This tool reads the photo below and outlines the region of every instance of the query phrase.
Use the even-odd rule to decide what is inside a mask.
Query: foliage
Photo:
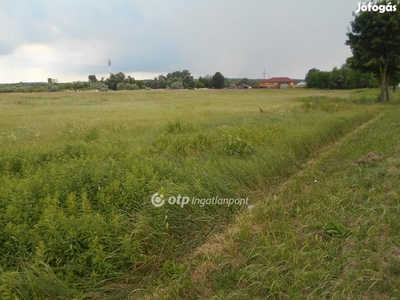
[[[225,84],[225,78],[220,72],[216,72],[213,76],[212,79],[212,83],[211,83],[213,88],[220,89],[224,88]]]
[[[252,81],[250,79],[246,78],[243,78],[239,80],[238,84],[252,85]]]
[[[152,89],[167,89],[165,88],[180,89],[182,88],[187,89],[193,89],[196,85],[193,77],[187,69],[182,71],[177,71],[167,74],[166,76],[162,74],[155,78],[151,80],[146,80],[145,86]]]
[[[134,84],[126,83],[124,87],[126,90],[138,90],[139,88],[139,87],[136,83]]]
[[[106,91],[108,90],[108,86],[102,82],[95,82],[97,83],[93,83],[89,85],[89,87],[91,90]]]
[[[315,73],[320,72],[320,70],[315,68],[313,68],[309,70],[305,77],[305,81],[308,82],[310,78],[311,75]]]
[[[48,84],[47,87],[47,91],[50,92],[56,92],[60,91],[60,86],[56,84],[50,83],[52,84]]]
[[[345,43],[351,47],[353,55],[348,61],[354,69],[372,72],[381,78],[381,102],[387,102],[390,100],[389,91],[389,83],[390,77],[395,75],[400,70],[400,55],[398,50],[400,47],[400,9],[394,11],[383,13],[371,11],[360,12],[351,23],[351,29],[347,34],[348,39]],[[376,5],[387,5],[389,1],[379,1]],[[396,0],[389,3],[399,7],[400,2]]]
[[[48,84],[54,84],[58,83],[58,80],[56,79],[48,78],[47,81]]]
[[[184,87],[182,83],[180,82],[173,82],[170,87],[172,89],[183,89]]]
[[[254,151],[254,147],[246,140],[244,140],[238,137],[234,137],[230,134],[226,139],[226,146],[222,149],[229,155],[236,156],[240,156],[242,157],[250,154]]]
[[[212,76],[210,75],[203,76],[205,77],[200,76],[196,83],[196,88],[211,88],[212,86]]]
[[[351,68],[348,63],[341,65],[341,68],[334,67],[332,71],[328,72],[319,70],[314,68],[309,70],[306,75],[307,85],[308,88],[333,89],[349,89],[370,88],[374,88],[379,86],[378,80],[376,78],[373,73],[369,72],[356,70]]]
[[[117,90],[124,90],[125,88],[125,86],[123,82],[119,82],[117,85]]]
[[[330,72],[318,71],[317,72],[313,72],[308,78],[307,85],[308,88],[315,88],[328,89],[329,87],[330,76]]]
[[[128,90],[151,89],[183,89],[206,88],[215,88],[213,78],[217,80],[217,86],[221,84],[221,88],[227,85],[230,81],[226,79],[218,72],[216,73],[217,77],[207,75],[196,80],[187,69],[182,71],[175,71],[166,75],[162,74],[152,79],[142,80],[137,80],[130,75],[126,75],[122,72],[115,74],[110,74],[109,78],[98,80],[95,75],[88,75],[88,82],[82,81],[78,81],[63,83],[59,83],[57,79],[48,78],[48,83],[29,83],[7,84],[0,84],[0,93],[21,92],[64,91],[86,91],[95,90],[99,91],[116,90]],[[233,81],[234,84],[245,83],[258,88],[258,80],[243,79]]]
[[[75,81],[72,83],[72,87],[74,91],[87,89],[90,85],[90,83],[81,81]]]
[[[108,78],[104,81],[108,88],[112,90],[117,90],[117,85],[120,83],[124,83],[125,81],[126,76],[124,73],[120,72],[116,74],[110,74],[110,77]]]
[[[191,89],[195,87],[195,83],[193,77],[189,71],[188,70],[184,70],[182,71],[177,71],[170,73],[167,74],[166,77],[168,84],[169,85],[171,86],[173,82],[181,82],[183,86],[183,88],[187,89]]]
[[[98,81],[95,75],[89,75],[88,78],[89,82],[94,83],[98,82]]]

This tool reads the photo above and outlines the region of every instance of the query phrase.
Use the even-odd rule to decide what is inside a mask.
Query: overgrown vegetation
[[[379,88],[379,79],[376,75],[371,72],[361,71],[351,68],[349,63],[345,63],[339,68],[335,67],[330,71],[321,71],[315,68],[310,69],[306,75],[305,79],[307,83],[307,88],[332,89],[350,89],[373,88]],[[398,85],[398,82],[395,82],[394,85]]]
[[[400,148],[398,142],[400,135],[398,124],[399,105],[389,107],[338,142],[325,148],[317,158],[309,161],[302,171],[295,174],[282,185],[262,190],[259,202],[222,233],[214,235],[195,252],[182,259],[176,259],[175,264],[183,270],[179,276],[170,279],[160,286],[154,286],[141,295],[146,298],[228,299],[398,299],[400,295],[400,247],[399,240],[400,224],[398,220],[400,205]]]
[[[298,90],[278,91],[258,90],[251,91],[176,91],[99,94],[4,94],[0,96],[0,207],[1,276],[0,281],[0,298],[20,298],[27,299],[105,297],[125,298],[133,291],[148,291],[166,281],[179,281],[183,288],[176,291],[182,293],[192,288],[193,281],[188,274],[188,266],[179,260],[204,243],[209,236],[227,226],[247,207],[214,205],[187,205],[183,207],[166,204],[158,209],[151,204],[150,198],[156,192],[167,197],[181,195],[200,198],[221,197],[249,197],[252,205],[260,200],[260,191],[273,187],[298,170],[303,163],[321,149],[378,114],[378,107],[360,104],[367,99],[373,99],[376,91],[364,91],[351,93]],[[342,221],[332,220],[324,229],[332,234],[346,237],[350,232]],[[221,276],[216,282],[234,284],[236,279]],[[266,113],[259,114],[259,104]],[[236,269],[226,264],[227,271]]]

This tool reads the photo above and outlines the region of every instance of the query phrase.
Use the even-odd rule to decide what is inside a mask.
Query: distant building
[[[260,88],[278,88],[296,87],[297,83],[296,81],[287,77],[273,77],[269,79],[264,79],[260,80]]]
[[[297,83],[297,87],[305,87],[306,86],[306,82],[305,81],[301,81]]]

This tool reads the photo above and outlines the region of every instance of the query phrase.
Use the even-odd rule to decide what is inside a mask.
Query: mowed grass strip
[[[325,149],[321,156],[311,161],[304,170],[296,174],[276,190],[267,193],[250,211],[244,214],[224,232],[213,236],[193,254],[175,263],[183,270],[178,278],[167,280],[159,287],[154,287],[145,299],[168,299],[172,297],[190,299],[398,299],[400,295],[400,223],[398,219],[400,208],[400,135],[399,117],[400,107],[397,103],[386,108],[383,114],[362,126],[336,144]]]
[[[157,209],[149,203],[151,195],[158,192],[168,196],[186,195],[200,198],[219,197],[250,197],[250,204],[256,203],[259,195],[283,181],[323,148],[378,114],[381,107],[360,103],[374,98],[376,91],[326,92],[296,90],[280,91],[152,91],[109,93],[12,94],[0,96],[1,113],[0,166],[0,241],[2,245],[0,291],[2,298],[62,298],[109,297],[116,291],[123,291],[115,297],[125,298],[133,290],[146,289],[186,273],[185,266],[175,262],[203,244],[209,236],[230,224],[246,207],[188,205],[184,207],[166,205]],[[259,106],[263,107],[264,113],[259,112]]]

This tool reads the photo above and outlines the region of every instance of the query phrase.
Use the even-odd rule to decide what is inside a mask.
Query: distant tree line
[[[57,79],[49,78],[47,83],[23,83],[23,82],[12,84],[0,84],[0,93],[25,92],[47,92],[70,91],[87,91],[91,90],[104,91],[108,90],[108,86],[101,82],[95,82],[97,83],[89,82],[78,81],[67,83],[59,83]]]
[[[69,91],[81,91],[96,90],[100,91],[115,90],[128,90],[151,89],[183,89],[210,88],[220,89],[225,88],[232,83],[219,72],[216,72],[213,76],[207,75],[196,80],[187,69],[182,71],[176,71],[163,76],[163,74],[148,80],[136,80],[134,77],[128,76],[121,72],[115,74],[111,74],[108,78],[97,79],[96,75],[88,75],[88,81],[78,81],[67,83],[61,83],[56,79],[52,78],[48,78],[46,83],[30,83],[0,84],[0,92],[46,92]]]
[[[175,71],[166,75],[162,74],[149,80],[134,80],[136,79],[121,72],[115,74],[111,74],[109,78],[105,79],[104,82],[110,90],[126,90],[149,89],[183,89],[206,88],[213,88],[220,89],[225,87],[225,77],[220,72],[216,72],[213,76],[207,75],[196,80],[187,69],[182,71]],[[89,78],[92,82],[96,82],[95,78],[92,74]]]
[[[375,88],[379,87],[379,80],[375,74],[371,72],[365,72],[353,69],[346,63],[339,68],[335,67],[332,71],[321,71],[315,68],[310,69],[306,75],[305,80],[307,83],[307,88],[332,89],[347,89],[370,88]]]

